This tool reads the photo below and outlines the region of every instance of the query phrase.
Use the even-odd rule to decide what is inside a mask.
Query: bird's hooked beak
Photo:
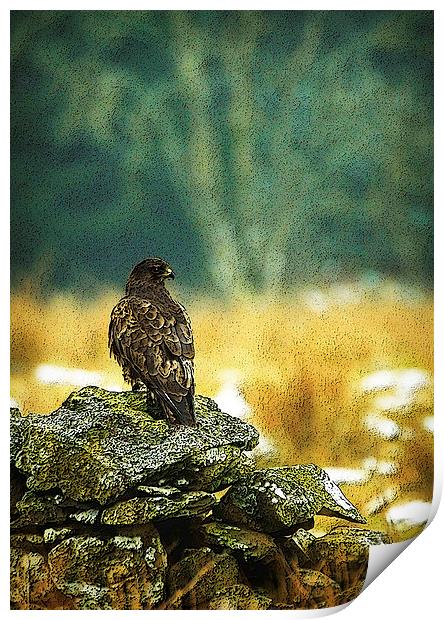
[[[165,271],[164,273],[164,277],[165,279],[167,278],[174,279],[175,277],[175,275],[172,269],[168,267]]]

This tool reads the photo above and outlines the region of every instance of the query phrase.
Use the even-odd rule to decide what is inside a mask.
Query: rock
[[[291,539],[294,543],[297,549],[297,553],[298,557],[302,560],[306,560],[310,558],[308,551],[309,547],[316,538],[313,534],[303,529],[299,529],[292,535]]]
[[[179,472],[164,476],[158,482],[169,486],[199,490],[203,489],[212,492],[226,488],[235,481],[254,472],[254,460],[236,446],[228,445],[196,453],[190,457]]]
[[[190,549],[186,551],[182,559],[171,567],[168,577],[168,598],[164,606],[167,609],[192,609],[205,608],[210,600],[214,598],[218,591],[229,586],[237,584],[242,580],[236,560],[227,553],[214,553],[211,549],[203,547],[199,549]]]
[[[16,504],[16,508],[19,516],[10,524],[14,528],[26,527],[32,525],[36,525],[65,522],[73,508],[79,505],[75,502],[65,502],[63,497],[58,494],[54,495],[46,494],[38,494],[28,490]]]
[[[73,609],[72,601],[57,590],[51,578],[48,564],[43,554],[37,551],[19,547],[22,541],[15,537],[11,542],[10,563],[10,575],[11,609],[27,610],[32,609]]]
[[[26,532],[24,533],[19,533],[11,535],[10,539],[11,543],[11,546],[19,547],[22,546],[26,546],[25,543],[30,543],[33,545],[40,545],[44,543],[44,538],[41,534],[33,532]]]
[[[253,529],[270,533],[290,534],[302,523],[306,522],[317,514],[329,514],[365,524],[365,520],[323,469],[314,464],[279,467],[259,470],[233,484],[214,511],[222,520]]]
[[[311,464],[255,470],[252,458],[245,453],[257,445],[258,435],[254,428],[220,411],[210,398],[196,397],[198,427],[171,427],[157,418],[158,410],[146,404],[146,393],[115,393],[91,387],[74,392],[57,411],[47,416],[22,416],[14,409],[11,421],[11,510],[13,533],[11,540],[11,604],[14,609],[73,609],[80,610],[125,609],[275,609],[320,608],[349,601],[358,594],[366,575],[369,545],[391,542],[383,533],[354,527],[337,527],[319,539],[309,532],[316,514],[329,514],[360,523],[365,520],[320,467]],[[218,503],[213,493],[232,485]]]
[[[345,542],[348,538],[349,542],[358,541],[368,546],[373,545],[391,544],[391,538],[384,532],[355,527],[338,526],[332,529],[323,539],[327,536],[332,538],[335,537],[337,541],[341,539]],[[317,539],[318,541],[322,539]]]
[[[276,551],[259,562],[249,562],[242,565],[243,572],[248,580],[247,583],[256,589],[258,589],[273,601],[273,605],[292,603],[300,589],[298,580],[296,576],[298,565],[290,565],[286,558],[282,549],[277,546]]]
[[[12,407],[10,410],[10,462],[14,464],[22,447],[27,430],[27,418],[22,416],[18,408]]]
[[[318,608],[326,608],[335,606],[339,604],[341,600],[341,588],[335,581],[318,571],[304,569],[300,569],[298,575],[301,586],[301,593],[294,602],[296,607],[305,609]]]
[[[226,550],[232,552],[246,562],[251,561],[267,561],[277,554],[278,550],[272,538],[266,534],[229,525],[217,522],[212,522],[201,525],[201,529],[204,543],[209,546],[218,550]]]
[[[138,488],[147,493],[148,497],[135,497],[115,504],[103,510],[101,522],[108,525],[119,525],[140,524],[173,518],[205,514],[209,511],[216,500],[214,496],[202,491],[193,491],[181,493],[178,489],[150,487],[144,486]]]
[[[237,584],[232,586],[224,588],[218,592],[214,598],[209,601],[208,606],[208,610],[265,610],[269,608],[272,600],[266,596],[256,592],[244,584]]]
[[[305,557],[295,542],[291,537],[278,537],[274,539],[276,543],[282,552],[286,561],[292,571],[298,571],[300,566],[304,566],[306,558]]]
[[[197,427],[170,427],[165,421],[156,419],[157,409],[147,408],[146,394],[138,392],[111,392],[95,387],[87,387],[71,394],[59,409],[49,415],[14,416],[15,437],[17,437],[14,462],[18,469],[28,475],[27,483],[28,489],[43,491],[59,488],[64,495],[79,501],[95,500],[103,505],[115,500],[127,490],[139,484],[157,484],[162,479],[185,480],[183,486],[193,490],[193,482],[201,487],[200,479],[206,479],[212,490],[237,476],[235,462],[238,456],[240,471],[245,471],[245,460],[240,457],[242,450],[252,450],[258,442],[258,432],[251,426],[219,410],[212,400],[198,395],[195,400]],[[211,449],[221,449],[214,454],[218,462],[210,464],[216,481],[206,469]],[[191,469],[202,466],[202,470],[195,471],[191,481],[184,477]],[[228,450],[225,446],[232,446],[238,450]],[[221,462],[220,458],[224,453],[226,458]]]
[[[48,528],[44,530],[43,539],[45,544],[49,544],[49,545],[60,542],[60,541],[73,536],[75,533],[75,529],[68,527],[62,527],[60,528]]]
[[[307,549],[312,568],[325,574],[337,582],[343,590],[352,589],[357,595],[363,584],[366,576],[369,553],[369,547],[373,544],[381,544],[391,541],[384,533],[370,530],[355,528],[340,527],[334,529],[326,535],[313,540]]]
[[[11,517],[15,517],[18,515],[17,504],[26,492],[26,478],[14,465],[10,465],[10,513]]]
[[[139,530],[126,530],[124,534],[109,537],[86,535],[67,538],[54,547],[48,554],[48,560],[51,577],[58,590],[74,599],[76,609],[152,609],[163,599],[166,565],[166,556],[157,532],[153,527],[148,525]]]
[[[89,524],[93,524],[97,522],[99,517],[99,509],[86,509],[88,510],[78,511],[69,514],[69,518],[82,523]]]

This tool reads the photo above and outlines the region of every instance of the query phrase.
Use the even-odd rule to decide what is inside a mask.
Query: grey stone
[[[308,558],[308,550],[313,541],[316,540],[316,536],[309,532],[303,529],[299,529],[293,534],[292,539],[303,554]]]
[[[78,506],[75,502],[65,502],[61,495],[41,494],[34,493],[33,491],[27,491],[23,496],[16,504],[18,515],[16,519],[11,523],[12,528],[26,527],[32,525],[38,525],[64,522],[73,508]]]
[[[254,460],[238,447],[233,445],[227,445],[197,452],[190,457],[179,472],[163,476],[162,483],[176,487],[191,488],[196,490],[217,491],[225,488],[237,480],[252,473],[254,469]]]
[[[208,610],[265,610],[269,608],[273,600],[260,593],[256,592],[244,584],[237,584],[222,589],[221,591],[217,592],[216,596],[209,601],[208,606]]]
[[[215,554],[210,548],[203,548],[187,550],[181,560],[172,566],[168,575],[168,598],[164,606],[167,609],[187,609],[206,608],[209,602],[219,591],[228,586],[235,585],[242,580],[236,560],[230,555],[226,553]]]
[[[27,417],[22,416],[18,408],[12,407],[10,410],[10,462],[14,464],[22,447],[27,431]]]
[[[351,590],[357,594],[362,586],[366,576],[370,545],[390,543],[389,537],[382,532],[350,527],[340,527],[334,529],[326,535],[313,540],[307,549],[310,560],[311,568],[321,572],[337,582],[343,590]]]
[[[342,600],[342,592],[339,584],[321,572],[308,569],[299,569],[298,576],[300,587],[300,591],[294,602],[297,607],[307,609],[332,607],[338,605]]]
[[[43,536],[45,544],[49,544],[49,545],[60,542],[60,541],[73,536],[75,533],[75,529],[68,527],[62,527],[60,528],[48,528],[44,530]]]
[[[238,481],[228,490],[215,510],[216,514],[225,521],[268,533],[292,533],[303,523],[307,522],[317,514],[325,514],[342,517],[347,520],[365,523],[364,519],[353,505],[344,495],[338,486],[331,480],[326,472],[315,464],[289,466],[258,470],[246,478]]]
[[[87,510],[77,511],[69,514],[69,518],[79,522],[92,525],[98,521],[100,511],[97,509],[85,509]]]
[[[173,494],[170,487],[165,494],[165,489],[144,486],[138,488],[149,494],[147,497],[137,497],[122,501],[104,509],[101,518],[101,523],[109,525],[118,525],[141,524],[153,521],[160,521],[172,518],[187,517],[205,514],[209,511],[216,500],[214,496],[202,491],[191,491],[182,493],[176,488]]]
[[[164,593],[164,580],[166,569],[166,555],[157,532],[154,527],[146,525],[142,530],[127,531],[123,534],[109,537],[99,536],[78,536],[67,538],[53,548],[48,555],[51,578],[58,590],[75,600],[75,609],[152,609],[161,601]]]
[[[278,553],[278,549],[272,538],[268,535],[263,533],[218,522],[211,522],[202,525],[201,530],[204,543],[213,548],[220,550],[225,550],[233,552],[236,556],[241,557],[245,562],[252,561],[266,561],[270,559]]]
[[[126,490],[138,484],[159,484],[162,479],[186,480],[183,486],[193,490],[193,484],[201,487],[200,478],[207,476],[206,467],[212,467],[220,483],[209,477],[208,483],[212,490],[221,484],[228,484],[236,475],[235,458],[240,462],[240,469],[245,469],[245,461],[240,457],[242,450],[252,450],[258,442],[258,433],[253,427],[219,410],[212,400],[198,395],[195,400],[197,427],[170,427],[165,421],[156,419],[157,408],[147,408],[146,393],[128,392],[111,392],[95,387],[87,387],[71,394],[59,409],[49,415],[14,416],[19,447],[15,453],[15,465],[28,476],[27,483],[28,489],[43,491],[58,488],[65,495],[80,501],[96,500],[103,505],[122,495]],[[226,477],[221,462],[208,464],[212,449],[220,449],[214,454],[219,457],[225,453]],[[186,473],[201,466],[202,470],[196,471],[193,480],[187,480]],[[226,446],[237,448],[230,451]]]

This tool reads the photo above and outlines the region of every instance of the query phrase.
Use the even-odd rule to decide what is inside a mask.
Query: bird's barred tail
[[[194,403],[192,395],[190,394],[179,402],[173,401],[168,394],[162,392],[158,393],[160,404],[167,420],[171,423],[192,426],[196,426],[196,422],[194,408]]]

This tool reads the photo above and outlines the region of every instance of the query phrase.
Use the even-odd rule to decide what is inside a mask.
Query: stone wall
[[[157,418],[158,411],[147,409],[145,394],[129,392],[114,393],[90,386],[72,394],[53,414],[21,416],[18,410],[11,410],[11,603],[12,609],[289,609],[330,607],[351,600],[359,593],[366,575],[369,545],[389,542],[384,534],[361,528],[366,521],[321,468],[313,464],[257,470],[249,453],[259,442],[255,428],[221,411],[210,398],[196,396],[197,428],[172,427]],[[316,514],[333,515],[355,524],[347,527],[335,527],[324,537],[315,537],[311,532]]]

